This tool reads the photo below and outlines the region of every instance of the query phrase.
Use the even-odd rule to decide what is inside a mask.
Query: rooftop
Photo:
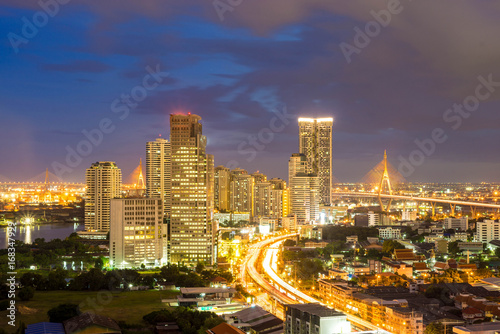
[[[62,324],[61,323],[43,322],[38,322],[40,323],[36,323],[28,325],[25,331],[26,334],[65,334],[64,328]]]
[[[236,290],[233,288],[221,288],[201,287],[192,287],[190,288],[180,288],[181,293],[184,294],[199,294],[206,293],[204,294],[221,293],[234,293]]]
[[[285,305],[285,307],[302,311],[314,315],[321,317],[335,317],[346,316],[346,315],[340,312],[338,312],[325,306],[319,304],[315,304],[309,303],[311,304],[291,304]]]

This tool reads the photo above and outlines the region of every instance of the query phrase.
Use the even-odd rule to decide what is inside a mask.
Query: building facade
[[[158,138],[154,141],[148,142],[146,144],[146,193],[149,198],[163,198],[163,204],[164,216],[169,219],[171,212],[171,173],[172,169],[171,160],[171,145],[169,141],[163,138]]]
[[[393,239],[402,239],[401,228],[394,227],[388,226],[383,226],[385,227],[380,227],[378,228],[379,234],[379,238],[384,240]]]
[[[226,212],[230,210],[230,190],[231,174],[230,169],[223,166],[219,166],[215,168],[214,179],[214,205],[217,210]]]
[[[254,194],[254,178],[249,174],[238,171],[237,173],[232,173],[232,177],[230,185],[230,207],[232,212],[245,213],[253,214]]]
[[[304,154],[293,154],[289,161],[289,172],[290,194],[290,213],[296,215],[298,224],[314,222],[319,219],[319,204],[320,198],[319,179],[316,174],[307,174],[308,166],[307,159]]]
[[[468,217],[463,217],[461,218],[445,218],[444,220],[444,224],[447,230],[448,229],[453,229],[457,230],[466,231],[468,230]]]
[[[298,118],[299,128],[299,152],[305,154],[308,164],[308,173],[312,173],[317,175],[319,179],[319,196],[321,204],[331,205],[332,167],[332,134],[333,118]]]
[[[87,169],[85,174],[86,180],[85,209],[85,227],[86,231],[96,231],[105,232],[109,231],[110,225],[110,200],[121,196],[122,172],[117,166],[115,162],[104,161],[94,163]]]
[[[167,263],[166,250],[167,224],[163,224],[163,204],[161,198],[125,198],[123,199],[111,199],[110,244],[110,266],[122,269],[129,268],[140,268],[143,264],[147,268],[161,266]]]
[[[476,222],[476,241],[484,243],[488,243],[493,240],[500,240],[500,222],[492,220],[485,220],[482,222]]]
[[[168,237],[169,255],[170,261],[174,263],[184,263],[192,265],[201,262],[213,264],[217,253],[215,245],[215,232],[213,217],[214,194],[213,189],[214,171],[213,156],[206,154],[206,147],[207,139],[202,133],[201,116],[188,113],[188,115],[170,114],[170,139],[172,155],[172,206]]]
[[[351,328],[350,323],[347,319],[347,315],[336,311],[322,305],[316,304],[289,304],[284,306],[285,315],[286,317],[284,334],[320,334],[343,333],[351,333]]]

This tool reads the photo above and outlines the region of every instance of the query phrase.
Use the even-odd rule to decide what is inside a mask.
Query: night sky
[[[84,181],[84,171],[93,162],[103,160],[116,161],[126,178],[145,156],[145,143],[161,135],[168,138],[169,113],[191,112],[201,116],[208,143],[208,152],[215,155],[216,165],[228,164],[286,179],[289,155],[298,151],[298,117],[334,117],[333,158],[335,177],[342,181],[358,181],[382,159],[384,149],[388,150],[389,160],[399,168],[401,159],[417,161],[407,179],[413,181],[469,182],[499,181],[500,103],[500,2],[447,0],[390,1],[292,0],[181,0],[59,1],[69,3],[54,7],[55,0],[41,0],[52,4],[47,15],[36,1],[0,0],[0,135],[0,179],[26,180],[48,169],[66,181]],[[84,132],[101,128],[106,131],[88,148]],[[67,163],[67,149],[76,150],[79,144],[82,154]],[[470,111],[446,110],[466,102]],[[426,141],[425,152],[416,145],[415,140]],[[429,144],[433,131],[438,139]]]

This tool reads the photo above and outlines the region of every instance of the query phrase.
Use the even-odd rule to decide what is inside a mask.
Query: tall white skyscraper
[[[308,173],[308,163],[305,154],[293,154],[289,161],[289,172],[290,194],[290,212],[296,216],[299,223],[309,223],[318,220],[319,216],[319,179],[316,174]]]
[[[110,228],[110,199],[120,197],[121,193],[122,175],[121,171],[117,166],[115,162],[104,161],[94,163],[86,171],[86,185],[87,185],[85,197],[85,229],[88,231],[94,231],[107,232]]]
[[[172,206],[169,233],[169,253],[170,261],[176,263],[196,264],[198,262],[204,262],[208,264],[213,264],[216,258],[215,233],[215,226],[213,220],[213,205],[214,195],[213,188],[214,176],[213,155],[206,155],[206,137],[202,135],[201,116],[188,113],[188,115],[170,114],[170,136],[172,163]]]
[[[317,175],[319,180],[320,202],[326,205],[331,205],[332,167],[332,134],[333,118],[299,118],[299,152],[306,155],[308,166],[308,172]]]
[[[137,268],[144,264],[147,267],[154,267],[161,266],[167,262],[164,242],[167,233],[166,228],[167,226],[163,224],[163,211],[161,198],[123,198],[123,199],[111,199],[110,259],[112,266],[118,268]]]
[[[152,198],[163,198],[163,208],[165,217],[170,218],[171,210],[171,145],[169,141],[163,138],[158,138],[154,141],[146,142],[146,189],[147,197]]]

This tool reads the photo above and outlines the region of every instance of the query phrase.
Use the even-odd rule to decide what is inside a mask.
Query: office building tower
[[[140,268],[143,264],[147,268],[161,266],[167,263],[165,242],[166,238],[166,225],[163,224],[163,206],[161,198],[123,198],[123,199],[111,199],[110,242],[110,266],[122,269],[129,268]]]
[[[85,197],[85,227],[86,231],[94,231],[105,232],[109,231],[110,225],[110,199],[120,197],[121,193],[122,175],[121,171],[117,166],[115,162],[104,161],[94,163],[86,171],[86,185],[87,185]]]
[[[172,175],[172,207],[169,228],[169,258],[172,263],[184,263],[193,265],[200,261],[209,264],[213,264],[216,256],[215,231],[213,220],[213,179],[214,175],[213,156],[206,154],[206,138],[202,133],[201,117],[190,113],[188,115],[170,114],[170,132]]]
[[[230,190],[231,174],[230,169],[223,166],[219,166],[215,168],[214,183],[214,205],[217,210],[222,211],[230,211]]]
[[[298,223],[311,223],[317,221],[319,217],[319,179],[317,175],[308,173],[307,162],[306,156],[303,154],[293,154],[289,162],[290,203],[290,213],[296,215]]]
[[[299,152],[306,155],[308,166],[308,173],[316,174],[319,180],[320,194],[320,200],[321,204],[330,205],[331,201],[332,169],[332,134],[333,118],[299,118]]]
[[[171,143],[166,139],[162,138],[158,138],[154,141],[146,142],[146,193],[148,198],[163,198],[163,203],[164,217],[169,218],[171,213]]]
[[[253,213],[253,208],[254,200],[253,202],[254,192],[254,178],[250,175],[244,173],[244,170],[232,170],[232,177],[230,185],[230,210],[236,213],[249,213],[251,216]]]

